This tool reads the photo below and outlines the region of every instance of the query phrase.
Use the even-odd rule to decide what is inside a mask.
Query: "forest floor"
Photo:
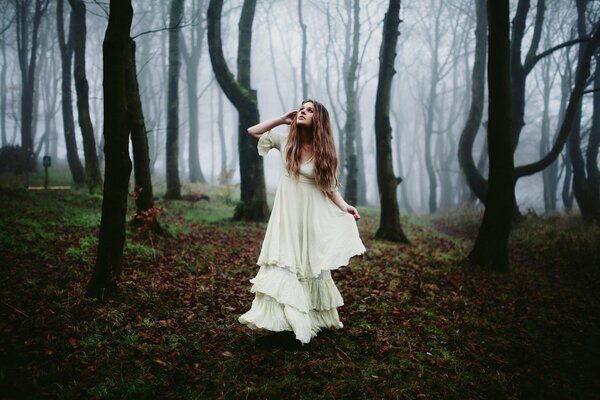
[[[165,238],[130,228],[127,235],[119,297],[103,303],[83,296],[94,263],[102,199],[77,190],[32,191],[0,186],[0,361],[0,398],[129,399],[283,398],[380,399],[386,398],[457,399],[574,399],[597,398],[600,388],[600,251],[600,228],[584,228],[577,216],[538,217],[530,214],[511,234],[511,273],[496,274],[468,268],[464,261],[477,231],[480,214],[473,212],[403,218],[403,227],[413,244],[400,245],[372,240],[378,221],[377,209],[362,207],[359,227],[367,252],[332,274],[346,303],[339,310],[344,329],[323,331],[307,345],[302,346],[289,335],[252,331],[236,321],[249,307],[253,298],[249,290],[266,224],[232,222],[234,188],[192,186],[186,190],[210,194],[210,201],[158,201],[164,210],[158,216],[171,235]]]

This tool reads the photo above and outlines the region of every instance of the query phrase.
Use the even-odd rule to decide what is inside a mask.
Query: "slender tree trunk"
[[[63,11],[64,0],[57,0],[57,25],[62,68],[62,109],[64,132],[66,150],[68,163],[74,183],[80,185],[85,183],[85,172],[78,155],[72,105],[72,88],[71,84],[72,74],[73,37],[74,33],[73,20],[72,16],[70,20],[67,40],[65,40],[64,32]]]
[[[394,115],[396,136],[395,142],[396,148],[396,159],[397,169],[400,177],[404,175],[405,171],[403,167],[402,156],[402,149],[400,132],[402,131],[401,127],[402,127],[401,123],[402,119],[401,115],[397,114],[392,111],[393,117]],[[413,209],[410,203],[406,189],[406,184],[398,185],[398,194],[400,198],[401,202],[399,200],[399,203],[403,204],[405,209],[408,213],[414,213]]]
[[[408,243],[408,240],[401,228],[399,208],[396,198],[396,188],[402,179],[395,176],[393,170],[391,144],[392,131],[389,116],[390,100],[392,79],[395,73],[394,64],[396,53],[396,47],[399,34],[399,24],[400,0],[390,0],[387,12],[384,19],[383,34],[380,50],[379,80],[377,90],[375,110],[376,156],[378,186],[379,190],[381,208],[380,225],[376,233],[376,238],[397,242]]]
[[[219,135],[219,139],[221,155],[221,169],[219,175],[221,184],[229,182],[229,175],[230,173],[227,169],[227,147],[225,138],[224,119],[224,114],[223,95],[220,91],[217,95],[218,99],[217,124],[217,127]]]
[[[360,112],[357,112],[356,125],[356,151],[357,173],[357,205],[367,205],[367,188],[365,168],[364,155],[364,150],[363,146],[361,122],[361,116]],[[360,100],[360,95],[357,100],[358,104]]]
[[[345,143],[346,185],[344,197],[349,204],[357,205],[357,157],[355,145],[357,126],[357,115],[358,111],[357,100],[357,80],[358,58],[359,32],[360,28],[359,15],[359,4],[358,0],[354,0],[352,11],[348,10],[348,15],[347,28],[349,33],[352,20],[352,47],[346,51],[350,53],[345,72],[344,82],[344,86],[346,98],[346,122],[344,128]],[[350,2],[346,2],[348,7]]]
[[[575,122],[572,130],[569,136],[569,149],[573,170],[573,192],[585,223],[600,222],[600,203],[594,194],[594,190],[589,184],[588,177],[586,177],[586,162],[582,154],[581,145],[581,126],[582,106],[579,101],[575,115]],[[589,0],[575,0],[577,8],[578,20],[578,33],[580,38],[587,36],[586,25],[586,6]],[[585,46],[581,45],[579,51],[579,65],[583,62],[585,57],[584,50]],[[589,135],[593,146],[594,134]]]
[[[473,156],[473,145],[482,120],[484,104],[485,84],[485,72],[487,48],[487,40],[486,33],[487,31],[486,0],[475,0],[476,12],[476,25],[475,34],[476,40],[474,62],[471,83],[471,102],[467,120],[460,137],[458,151],[458,158],[459,164],[465,176],[466,182],[473,194],[484,204],[486,203],[487,187],[487,181],[481,174],[475,164]]]
[[[77,96],[77,104],[79,116],[79,124],[82,132],[85,161],[85,171],[87,184],[91,193],[100,193],[102,189],[102,178],[96,151],[96,145],[93,125],[90,117],[89,102],[88,98],[89,88],[86,76],[85,52],[86,38],[86,9],[83,0],[68,0],[72,8],[73,40],[73,46],[75,62],[74,67],[74,73]]]
[[[469,255],[471,263],[496,271],[508,271],[508,242],[513,214],[514,198],[514,174],[512,132],[511,92],[510,77],[509,0],[488,0],[489,41],[488,76],[489,99],[488,150],[490,163],[488,195],[483,220],[474,247]]]
[[[171,0],[170,17],[169,46],[168,98],[167,101],[167,139],[166,148],[167,188],[165,196],[166,199],[181,199],[181,186],[179,176],[179,168],[178,164],[179,156],[178,144],[179,134],[179,93],[178,95],[180,64],[181,64],[179,47],[180,43],[180,33],[178,27],[181,23],[183,19],[183,0]]]
[[[303,23],[302,4],[301,0],[298,0],[298,14],[299,22],[302,33],[302,41],[301,64],[301,70],[302,92],[302,99],[304,100],[308,99],[308,87],[306,67],[307,40],[307,26]],[[303,3],[306,4],[306,2]]]
[[[6,81],[7,62],[6,51],[6,45],[4,40],[0,41],[2,57],[2,69],[0,72],[0,84],[2,89],[0,93],[0,127],[1,133],[2,147],[8,145],[8,141],[6,129],[6,107],[7,103],[6,86],[7,88]]]
[[[537,0],[536,14],[533,29],[531,44],[525,58],[525,62],[522,62],[521,56],[522,44],[526,29],[527,16],[530,8],[530,0],[519,0],[517,6],[512,26],[511,49],[511,79],[513,100],[512,101],[513,127],[513,145],[516,150],[522,129],[525,124],[524,118],[525,114],[525,92],[527,75],[531,72],[532,68],[531,61],[534,57],[537,51],[540,41],[545,12],[545,0]]]
[[[198,105],[197,82],[196,78],[197,74],[198,62],[193,65],[187,64],[186,72],[187,76],[188,111],[189,131],[189,157],[188,161],[189,165],[189,172],[190,182],[198,182],[205,183],[206,180],[201,168],[199,153],[199,142]]]
[[[32,21],[31,23],[29,19],[30,8],[30,1],[16,0],[16,18],[17,50],[21,75],[22,88],[21,105],[21,147],[27,151],[30,157],[28,164],[28,169],[34,169],[36,163],[33,157],[34,147],[33,139],[34,135],[33,130],[35,90],[35,77],[38,47],[39,31],[40,24],[49,4],[49,0],[35,0]],[[29,25],[32,24],[31,37],[31,43],[29,35]]]
[[[565,150],[564,164],[565,172],[561,194],[562,201],[566,212],[570,212],[572,210],[574,197],[572,189],[572,180],[573,176],[571,160],[569,156],[570,152],[569,148],[570,146],[568,141]]]
[[[272,29],[270,18],[270,13],[267,13],[266,17],[267,21],[267,27],[269,43],[269,47],[270,59],[273,72],[273,76],[276,90],[282,113],[288,112],[288,107],[285,102],[283,97],[278,73],[279,67],[275,59],[275,52],[273,48]]]
[[[540,158],[547,154],[550,149],[550,122],[549,111],[550,95],[552,84],[550,77],[550,64],[547,60],[543,66],[543,89],[542,87],[543,106],[541,132],[541,139],[539,149]],[[543,179],[543,192],[545,213],[549,214],[555,211],[553,207],[553,198],[556,194],[552,187],[555,180],[554,170],[551,166],[542,171]],[[552,165],[552,166],[556,166],[556,160]]]
[[[596,204],[597,212],[596,222],[600,224],[600,174],[598,168],[598,155],[600,143],[600,92],[595,90],[593,97],[593,112],[592,125],[588,141],[586,153],[586,164],[587,180],[588,186],[591,192],[592,201]],[[600,55],[596,52],[595,61],[594,88],[600,88]]]
[[[205,2],[201,0],[198,5],[194,0],[193,5],[193,14],[197,16],[195,26],[190,35],[190,50],[188,51],[184,40],[181,41],[181,54],[186,62],[186,67],[188,106],[189,136],[188,163],[190,181],[205,183],[206,181],[200,165],[199,146],[198,104],[197,81],[198,69],[201,57],[205,32],[205,26],[202,18]]]
[[[207,15],[209,53],[214,73],[217,80],[223,91],[238,111],[238,146],[241,182],[241,201],[236,208],[234,218],[238,220],[265,220],[269,213],[266,198],[263,163],[256,150],[256,143],[247,133],[247,128],[259,122],[256,91],[250,88],[250,61],[252,38],[252,28],[257,0],[244,0],[239,23],[238,51],[237,62],[237,79],[234,79],[224,59],[221,37],[221,16],[223,0],[210,0]]]
[[[116,294],[118,281],[121,274],[121,264],[125,239],[125,232],[127,204],[128,184],[132,166],[128,150],[129,143],[130,121],[127,110],[127,60],[130,60],[131,46],[129,35],[133,13],[131,0],[110,0],[110,9],[109,20],[103,44],[104,131],[105,145],[105,177],[102,207],[102,213],[96,262],[87,290],[87,296],[103,299]]]
[[[135,201],[137,210],[136,215],[137,222],[142,222],[139,220],[148,219],[143,222],[148,223],[154,232],[162,233],[163,231],[158,223],[155,215],[148,215],[148,212],[153,209],[154,203],[153,188],[150,169],[150,159],[147,133],[142,104],[139,92],[139,86],[136,69],[136,44],[134,40],[130,40],[130,55],[127,59],[126,68],[126,83],[128,114],[131,130],[131,139],[134,162],[134,166],[135,186],[137,194]]]

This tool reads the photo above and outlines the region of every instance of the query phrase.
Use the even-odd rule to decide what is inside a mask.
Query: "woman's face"
[[[296,115],[297,125],[309,128],[313,128],[314,106],[312,102],[305,102],[299,109]]]

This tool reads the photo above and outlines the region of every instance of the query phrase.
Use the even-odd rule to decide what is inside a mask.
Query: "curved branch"
[[[252,97],[248,95],[248,90],[238,83],[228,66],[223,53],[221,33],[221,17],[223,5],[223,0],[211,0],[208,7],[207,14],[207,35],[209,52],[211,64],[216,78],[224,93],[237,109],[240,110],[246,108],[245,103]]]
[[[590,73],[591,58],[600,45],[600,25],[597,25],[594,34],[591,38],[585,40],[590,40],[585,50],[580,63],[577,68],[575,86],[571,94],[563,122],[562,123],[556,140],[550,152],[543,158],[536,162],[515,168],[515,175],[516,179],[537,173],[552,163],[558,156],[562,150],[571,131],[577,108],[580,102],[587,84],[587,79]]]
[[[568,41],[548,49],[541,53],[526,60],[524,66],[525,74],[528,74],[540,60],[556,51],[566,47],[592,40],[589,36],[584,38],[579,38]]]
[[[478,0],[476,3],[477,14],[476,37],[476,43],[474,63],[472,74],[472,84],[471,89],[472,99],[468,117],[459,140],[458,157],[459,164],[465,175],[466,181],[470,189],[477,197],[481,202],[485,204],[487,192],[487,180],[481,175],[474,162],[472,153],[473,149],[473,144],[481,123],[484,105],[485,75],[487,44],[487,39],[486,35],[487,27],[485,0]]]

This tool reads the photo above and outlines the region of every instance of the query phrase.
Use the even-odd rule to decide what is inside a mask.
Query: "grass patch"
[[[3,334],[0,338],[0,383],[8,398],[158,398],[366,398],[593,398],[598,392],[600,340],[598,293],[600,289],[599,228],[584,228],[576,217],[564,216],[545,218],[531,215],[513,229],[510,242],[511,272],[501,276],[461,268],[481,218],[478,211],[429,216],[403,216],[402,225],[413,244],[400,245],[372,240],[379,219],[377,207],[361,207],[359,227],[368,252],[332,274],[346,303],[339,310],[344,329],[322,331],[309,345],[300,346],[242,327],[236,318],[250,307],[253,296],[249,289],[266,224],[233,222],[231,218],[239,194],[232,188],[190,184],[183,193],[207,194],[211,201],[157,201],[166,208],[159,220],[172,233],[171,237],[148,236],[129,229],[124,250],[119,297],[106,303],[88,300],[83,295],[95,257],[101,201],[81,188],[62,193],[34,193],[4,186],[0,188],[0,263],[7,273],[1,282]]]

